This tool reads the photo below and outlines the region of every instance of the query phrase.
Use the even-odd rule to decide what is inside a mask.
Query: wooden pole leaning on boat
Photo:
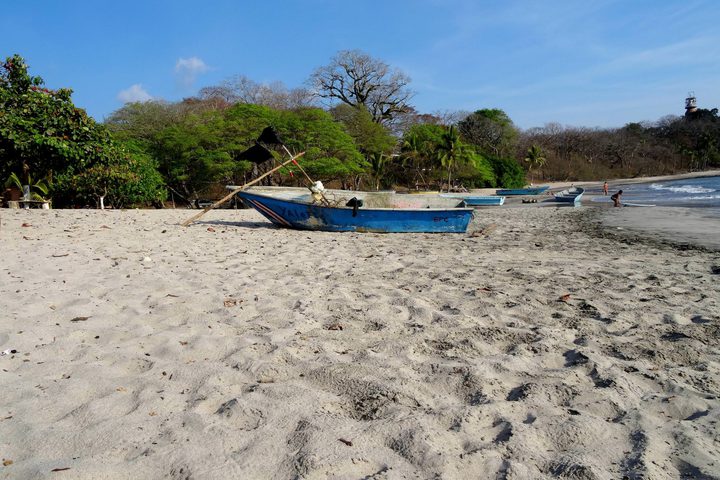
[[[181,223],[182,226],[188,226],[209,211],[221,205],[232,198],[234,195],[248,187],[257,183],[264,178],[268,176],[292,162],[304,155],[305,152],[301,152],[278,166],[270,170],[252,181],[248,182],[234,190],[229,194],[211,205],[199,213],[193,216]]]
[[[295,164],[304,175],[312,187],[315,183],[298,162],[294,162]],[[322,191],[319,192],[322,202],[327,206],[331,206],[329,200],[327,199]],[[283,148],[288,155],[293,156],[288,149],[284,144],[281,144]]]

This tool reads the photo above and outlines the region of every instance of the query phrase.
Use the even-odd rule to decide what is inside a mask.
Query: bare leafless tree
[[[313,102],[313,96],[310,91],[304,88],[289,89],[281,82],[274,82],[267,84],[258,83],[242,75],[237,75],[223,81],[220,85],[205,87],[200,90],[199,95],[201,99],[220,99],[230,104],[239,103],[261,105],[277,109],[286,110],[312,106]]]
[[[311,75],[309,82],[317,96],[324,99],[342,102],[355,107],[363,105],[370,113],[376,123],[389,123],[398,115],[410,110],[409,101],[414,93],[407,87],[411,79],[399,70],[392,69],[384,62],[357,50],[337,52],[328,65],[319,68]]]

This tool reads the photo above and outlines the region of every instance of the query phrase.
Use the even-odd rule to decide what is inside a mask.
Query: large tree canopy
[[[397,140],[384,125],[374,122],[371,115],[364,106],[354,107],[344,104],[338,104],[331,112],[336,120],[342,124],[347,132],[353,139],[359,150],[370,164],[375,188],[390,187],[395,178],[391,176],[393,157],[393,151],[397,144]]]
[[[411,109],[408,103],[413,93],[407,88],[411,78],[398,70],[393,70],[384,62],[357,50],[341,51],[333,57],[328,65],[318,68],[311,76],[310,83],[319,97],[327,99],[336,100],[354,107],[364,106],[371,114],[374,121],[380,123],[390,122],[396,115],[407,112]]]
[[[278,110],[266,106],[238,103],[231,107],[176,116],[173,121],[160,128],[167,115],[158,115],[157,106],[127,106],[111,116],[114,133],[121,138],[139,138],[148,153],[158,160],[161,172],[175,193],[190,201],[205,195],[211,195],[223,184],[240,184],[260,173],[266,165],[256,167],[243,158],[243,152],[254,145],[259,134],[269,125],[276,129],[287,147],[292,151],[307,151],[299,163],[316,180],[338,180],[345,183],[366,171],[369,165],[341,124],[334,121],[331,115],[319,109],[307,108],[292,110]],[[291,174],[295,168],[288,166],[275,176],[275,181],[287,183],[301,183],[303,177]]]
[[[43,78],[29,75],[27,66],[18,54],[0,64],[0,178],[6,179],[13,173],[20,177],[48,178],[51,196],[57,205],[94,202],[97,197],[107,196],[109,201],[118,206],[138,202],[150,202],[163,200],[165,194],[160,177],[152,174],[155,165],[148,156],[135,156],[120,144],[114,141],[105,127],[97,124],[81,109],[75,107],[71,99],[72,91],[68,89],[50,90],[43,87]],[[93,181],[84,181],[91,177]]]
[[[354,107],[344,104],[340,104],[331,110],[331,113],[336,120],[343,124],[347,132],[354,140],[360,151],[367,156],[371,156],[377,154],[390,154],[396,145],[397,140],[386,127],[373,121],[372,115],[364,106]]]
[[[504,111],[499,109],[482,109],[474,112],[458,123],[458,127],[461,137],[467,142],[476,146],[481,153],[490,156],[513,156],[518,135],[518,131],[512,121]]]

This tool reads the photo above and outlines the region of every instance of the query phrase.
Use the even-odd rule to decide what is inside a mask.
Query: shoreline
[[[709,170],[700,172],[691,172],[679,174],[660,176],[638,177],[622,179],[611,179],[607,181],[609,185],[616,185],[653,183],[658,182],[707,177],[720,176],[720,170]],[[551,182],[551,188],[565,188],[571,185],[586,186],[597,186],[602,187],[604,180],[596,181],[562,182]]]
[[[691,172],[679,174],[660,176],[638,177],[622,179],[612,179],[608,180],[608,185],[640,184],[696,178],[720,176],[720,170],[709,170],[700,172]],[[537,186],[546,185],[550,187],[550,190],[561,190],[571,186],[596,187],[601,188],[605,180],[593,180],[591,181],[536,181],[533,185]],[[472,189],[471,192],[480,195],[494,195],[497,188],[483,188],[479,189]]]
[[[683,249],[689,246],[720,252],[720,216],[715,209],[672,207],[662,207],[640,208],[624,207],[619,209],[611,208],[605,209],[599,213],[599,219],[606,230],[611,230],[616,235],[627,237],[638,237],[652,241],[661,241]]]
[[[594,202],[593,199],[606,197],[602,195],[585,193],[580,207],[595,210],[597,220],[601,223],[603,229],[623,238],[646,240],[651,243],[664,243],[679,248],[693,247],[710,251],[720,251],[720,210],[716,207],[655,206],[651,207],[624,207],[619,209],[613,208],[611,202]],[[641,177],[630,179],[609,180],[612,190],[614,185],[645,184],[695,178],[720,176],[720,170],[713,170],[665,176]],[[521,198],[508,197],[505,206],[512,208],[529,207],[559,207],[556,203],[540,197],[537,204],[520,204]],[[549,185],[551,191],[567,188],[571,185],[601,189],[603,181],[589,181],[587,182],[550,182],[542,185]],[[486,188],[487,195],[495,190]]]

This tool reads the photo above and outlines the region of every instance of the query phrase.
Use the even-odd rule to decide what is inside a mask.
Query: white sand
[[[500,208],[481,210],[470,234],[344,234],[276,229],[253,211],[216,210],[188,229],[178,226],[192,211],[2,211],[0,231],[0,350],[18,350],[0,357],[0,458],[0,478],[138,479],[323,478],[505,478],[509,479],[720,478],[720,253],[679,249],[622,237],[593,235],[596,208]]]

